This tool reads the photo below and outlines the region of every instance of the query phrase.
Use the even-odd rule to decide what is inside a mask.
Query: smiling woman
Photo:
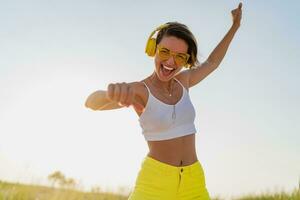
[[[224,38],[210,55],[206,62],[200,65],[197,59],[197,43],[195,38],[187,26],[178,22],[169,22],[160,26],[151,33],[146,46],[146,52],[149,56],[154,57],[154,71],[152,74],[140,81],[129,83],[117,83],[108,85],[107,91],[96,92],[89,96],[86,102],[86,106],[95,110],[107,110],[107,105],[113,105],[111,109],[119,108],[132,105],[139,117],[139,121],[144,137],[148,144],[149,151],[142,164],[136,180],[134,189],[129,196],[129,200],[156,199],[171,200],[175,199],[182,200],[206,200],[210,199],[206,186],[204,171],[201,164],[196,155],[195,142],[196,129],[194,123],[196,112],[189,95],[189,88],[198,83],[214,70],[220,63],[223,58],[232,39],[239,26],[241,15],[241,4],[232,13],[234,21],[232,26]],[[151,37],[158,31],[156,39]],[[187,70],[181,71],[182,68],[188,68]]]

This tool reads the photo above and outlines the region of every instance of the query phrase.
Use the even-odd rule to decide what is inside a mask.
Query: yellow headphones
[[[146,45],[145,52],[148,56],[153,57],[155,55],[156,49],[156,38],[152,38],[153,35],[158,31],[170,25],[168,24],[164,24],[162,25],[157,28],[151,33],[149,37]]]

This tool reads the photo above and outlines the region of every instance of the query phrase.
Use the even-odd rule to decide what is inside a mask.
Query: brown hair
[[[198,59],[197,58],[197,42],[194,36],[187,26],[178,22],[167,22],[168,26],[160,30],[157,35],[156,39],[156,43],[159,44],[163,37],[166,36],[174,36],[183,40],[188,44],[188,52],[186,53],[190,54],[190,57],[187,63],[188,66],[186,66],[190,69],[194,66],[199,63]]]

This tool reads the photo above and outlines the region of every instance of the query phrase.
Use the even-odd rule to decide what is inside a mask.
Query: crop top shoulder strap
[[[174,81],[175,79],[177,83],[178,82],[180,84],[183,89],[183,94],[182,94],[183,96],[185,91],[188,92],[189,92],[189,90],[185,88],[185,87],[178,79],[174,78]],[[153,95],[150,90],[145,81],[142,81],[142,82],[146,87],[148,91],[149,95],[149,96],[153,96]]]

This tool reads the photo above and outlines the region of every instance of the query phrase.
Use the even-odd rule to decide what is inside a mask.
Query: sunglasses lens
[[[165,60],[169,58],[170,57],[170,53],[168,49],[162,48],[160,50],[159,48],[158,54],[161,59]]]
[[[176,55],[175,60],[175,61],[177,64],[177,65],[181,66],[185,65],[187,61],[187,57],[183,55]]]

